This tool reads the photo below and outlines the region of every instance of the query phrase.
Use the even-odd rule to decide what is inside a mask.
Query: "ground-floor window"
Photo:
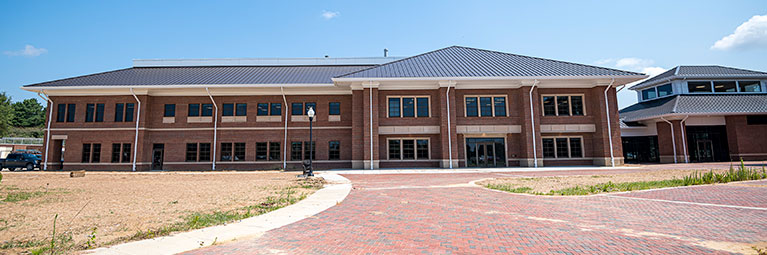
[[[583,145],[581,137],[543,137],[542,140],[543,150],[543,154],[544,158],[583,158]]]
[[[624,159],[626,163],[658,162],[659,162],[658,147],[658,140],[657,136],[641,136],[639,137],[622,137]]]
[[[245,143],[221,143],[221,161],[245,161]]]
[[[129,143],[113,143],[112,145],[112,149],[111,162],[113,163],[117,163],[121,162],[125,163],[127,162],[131,162],[130,155],[131,157],[131,144]]]
[[[328,156],[329,160],[339,160],[340,158],[340,142],[338,141],[330,141],[329,144],[328,152]]]
[[[198,161],[202,162],[211,160],[211,143],[188,143],[186,147],[186,161],[190,162],[194,162]]]
[[[308,142],[291,142],[291,160],[296,161],[309,159],[311,157],[312,160],[315,160],[316,156],[316,145],[314,141],[310,143]]]
[[[280,142],[270,142],[269,145],[269,160],[272,161],[276,160],[280,160],[280,150],[281,152]]]
[[[429,147],[429,139],[407,138],[393,138],[388,140],[388,159],[393,160],[422,160],[430,158]]]
[[[96,163],[100,162],[100,160],[101,144],[83,144],[82,158],[81,162],[86,163]]]

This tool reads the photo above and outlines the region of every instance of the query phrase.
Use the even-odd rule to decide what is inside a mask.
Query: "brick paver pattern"
[[[493,253],[516,254],[727,254],[727,250],[714,244],[733,243],[752,243],[767,240],[767,181],[749,182],[643,191],[617,194],[567,197],[537,196],[501,192],[465,185],[470,181],[485,178],[508,176],[533,176],[605,173],[604,169],[595,171],[445,174],[408,174],[346,175],[353,183],[354,189],[343,202],[319,214],[290,225],[270,231],[257,238],[222,244],[190,252],[194,254],[485,254]],[[675,203],[670,201],[692,202],[688,203]]]

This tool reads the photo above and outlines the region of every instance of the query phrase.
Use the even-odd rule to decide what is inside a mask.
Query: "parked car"
[[[22,168],[30,171],[40,167],[40,161],[41,163],[40,157],[34,154],[26,153],[11,153],[4,159],[0,162],[2,166],[0,169],[7,168],[11,171]]]

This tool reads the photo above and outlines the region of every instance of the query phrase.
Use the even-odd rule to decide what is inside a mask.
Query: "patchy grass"
[[[46,194],[46,192],[38,191],[31,191],[33,192],[25,191],[17,191],[15,192],[10,192],[5,196],[7,197],[1,201],[6,202],[14,202],[25,201],[31,199],[31,198],[40,197]]]

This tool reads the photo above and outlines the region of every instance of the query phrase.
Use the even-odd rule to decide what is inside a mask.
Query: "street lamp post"
[[[314,176],[313,171],[312,159],[313,157],[313,148],[314,150],[312,135],[312,125],[313,119],[315,116],[315,112],[312,107],[309,107],[308,111],[307,109],[307,113],[309,120],[310,131],[309,138],[309,151],[310,149],[309,157],[308,161],[309,161],[308,171],[304,174],[307,176]]]

